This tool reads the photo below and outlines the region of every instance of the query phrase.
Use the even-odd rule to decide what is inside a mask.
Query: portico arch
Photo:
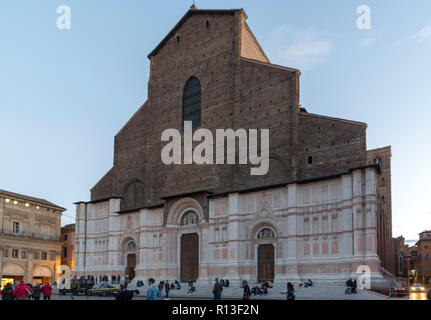
[[[169,212],[167,219],[167,225],[175,225],[177,226],[181,224],[181,216],[188,211],[195,211],[198,216],[199,221],[204,221],[203,209],[198,201],[190,197],[186,197],[181,199],[174,203]]]
[[[1,279],[3,287],[6,283],[14,283],[21,280],[26,280],[26,276],[25,274],[26,272],[25,267],[20,264],[16,263],[9,263],[5,265],[4,265],[1,271]]]
[[[137,248],[138,248],[137,242],[135,238],[131,236],[126,236],[121,242],[121,263],[125,269],[125,274],[129,279],[133,279],[135,276],[135,270],[138,259],[138,252]]]
[[[177,251],[177,258],[180,263],[178,265],[178,278],[184,281],[196,281],[199,276],[199,266],[201,254],[201,225],[205,222],[204,219],[203,210],[199,202],[192,198],[188,197],[181,199],[174,203],[169,212],[167,220],[167,226],[175,230],[174,235],[178,244]]]

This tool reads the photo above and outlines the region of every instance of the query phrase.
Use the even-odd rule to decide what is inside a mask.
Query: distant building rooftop
[[[66,209],[53,203],[46,200],[45,199],[37,198],[16,193],[0,189],[0,195],[3,196],[17,199],[35,203],[48,206],[57,208],[61,211],[65,211]]]

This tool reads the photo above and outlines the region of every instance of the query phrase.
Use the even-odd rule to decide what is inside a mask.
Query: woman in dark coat
[[[40,300],[42,289],[40,286],[39,282],[33,289],[32,294],[32,295],[35,301],[36,300]]]
[[[15,293],[12,287],[11,283],[7,283],[2,292],[1,291],[2,296],[2,300],[14,300],[15,298]]]
[[[249,300],[250,298],[251,292],[247,281],[245,279],[243,282],[243,300]]]

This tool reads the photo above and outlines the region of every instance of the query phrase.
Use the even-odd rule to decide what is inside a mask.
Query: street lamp
[[[412,256],[408,255],[407,256],[407,281],[409,282],[407,282],[409,293],[409,299],[411,295],[410,278],[410,257]]]

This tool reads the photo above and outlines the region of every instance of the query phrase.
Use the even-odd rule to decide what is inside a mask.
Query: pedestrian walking
[[[44,300],[51,300],[52,291],[52,287],[50,286],[48,282],[45,282],[45,284],[42,288],[42,291]]]
[[[223,288],[223,287],[219,281],[219,279],[217,278],[215,278],[215,284],[213,290],[214,300],[221,300],[221,295]]]
[[[168,280],[166,280],[165,287],[165,299],[168,300],[169,298],[170,285]]]
[[[161,294],[160,290],[155,285],[155,279],[151,278],[147,280],[149,281],[148,282],[149,286],[147,290],[147,295],[146,300],[156,300],[160,298]]]
[[[250,299],[251,291],[247,281],[245,279],[243,282],[243,300],[248,300]]]
[[[41,295],[42,291],[42,289],[39,283],[37,283],[35,287],[34,287],[32,292],[32,296],[34,300],[40,300]]]

